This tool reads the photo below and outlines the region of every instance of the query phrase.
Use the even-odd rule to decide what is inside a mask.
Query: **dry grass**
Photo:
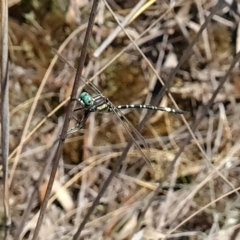
[[[141,134],[150,149],[142,149],[151,161],[154,171],[148,166],[136,147],[132,148],[117,175],[111,183],[82,232],[82,239],[175,239],[182,240],[209,239],[238,239],[239,219],[239,135],[240,131],[239,118],[240,79],[239,70],[236,66],[216,97],[212,105],[194,133],[195,138],[188,143],[177,162],[173,161],[176,154],[182,146],[189,133],[189,129],[197,120],[197,116],[202,113],[203,106],[207,104],[231,65],[239,48],[239,12],[236,1],[231,7],[220,8],[209,23],[192,48],[191,56],[182,64],[160,106],[178,107],[189,112],[183,117],[159,112],[153,113]],[[32,10],[35,16],[28,14],[28,23],[16,14],[16,10],[27,13],[26,9],[17,5],[10,9],[10,30],[10,110],[10,153],[9,164],[11,181],[10,198],[11,212],[13,223],[12,236],[22,221],[22,216],[29,202],[33,204],[19,239],[31,239],[49,175],[50,169],[46,170],[44,181],[38,188],[36,184],[40,177],[45,166],[51,164],[52,155],[65,112],[65,107],[72,89],[74,73],[63,61],[54,58],[52,48],[60,49],[62,56],[74,66],[79,55],[90,8],[88,1],[73,1],[70,5],[59,13],[42,10]],[[149,103],[156,90],[160,92],[159,79],[166,83],[189,45],[193,40],[215,4],[214,1],[188,1],[178,1],[172,5],[165,1],[140,1],[141,6],[137,8],[131,1],[125,1],[124,6],[118,1],[109,1],[116,17],[125,25],[123,32],[102,0],[100,4],[86,61],[84,77],[90,80],[115,104],[140,103]],[[71,239],[124,148],[131,138],[115,114],[105,114],[91,114],[84,130],[70,136],[66,141],[61,161],[53,188],[53,194],[41,228],[39,239]],[[133,111],[122,111],[133,126],[137,126],[144,113]],[[105,39],[112,35],[119,27],[120,31],[111,41],[107,42],[103,52],[99,51]],[[146,144],[139,137],[136,142],[142,147]],[[76,123],[73,119],[70,123],[71,129]],[[94,93],[87,85],[84,90]],[[34,111],[30,112],[33,103],[36,107]],[[81,111],[75,116],[81,118]],[[146,214],[142,214],[149,204]],[[137,39],[133,44],[131,39]]]

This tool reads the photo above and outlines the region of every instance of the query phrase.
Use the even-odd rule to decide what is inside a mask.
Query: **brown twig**
[[[9,153],[9,83],[8,60],[8,1],[2,0],[1,3],[1,35],[0,33],[1,39],[1,121],[2,119],[1,128],[1,137],[2,151],[3,173],[3,180],[4,184],[3,189],[3,199],[5,215],[5,226],[10,226],[11,220],[9,209],[9,197],[8,174],[8,161],[7,161]]]
[[[77,72],[74,83],[73,88],[71,95],[71,100],[68,105],[67,107],[65,119],[63,126],[62,132],[60,136],[59,143],[53,161],[53,165],[45,197],[44,198],[40,212],[37,224],[34,232],[33,239],[33,240],[37,239],[43,219],[44,214],[47,207],[47,204],[49,197],[53,184],[55,176],[58,166],[60,157],[62,153],[63,144],[66,138],[70,119],[74,108],[74,99],[76,99],[77,92],[80,85],[81,77],[87,52],[87,49],[92,30],[96,13],[97,12],[98,0],[93,1],[92,9],[90,15],[87,29],[79,61],[79,66],[78,64]]]

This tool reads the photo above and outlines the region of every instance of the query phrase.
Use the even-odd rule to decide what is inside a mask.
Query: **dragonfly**
[[[159,107],[151,105],[134,104],[128,105],[120,105],[116,106],[111,103],[104,95],[100,94],[93,96],[86,92],[82,92],[77,100],[82,106],[79,108],[77,108],[73,111],[75,112],[80,110],[84,110],[83,116],[80,122],[76,119],[78,123],[75,128],[74,127],[70,133],[72,133],[78,131],[78,130],[83,128],[90,114],[93,112],[97,113],[114,112],[119,118],[121,121],[121,117],[124,116],[119,110],[122,109],[144,109],[156,111],[162,111],[175,114],[183,114],[186,112],[185,111],[178,109],[174,109],[167,107]],[[146,155],[142,151],[128,128],[124,123],[123,125],[127,131],[133,139],[136,145],[142,153],[144,157],[145,160],[151,168],[153,168],[151,162]],[[140,136],[140,139],[144,141],[143,137],[142,136],[131,124],[128,120],[124,117],[127,121],[134,131],[135,135]]]
[[[140,153],[148,165],[154,170],[150,160],[142,150],[139,144],[137,143],[136,138],[142,143],[144,148],[148,148],[144,138],[138,131],[128,120],[120,110],[123,109],[146,109],[150,110],[159,111],[158,110],[176,114],[183,114],[186,112],[179,109],[179,110],[166,107],[160,107],[149,105],[142,105],[138,104],[138,105],[133,104],[129,105],[121,105],[115,106],[108,98],[104,96],[98,88],[91,82],[90,82],[81,75],[81,81],[86,85],[90,87],[97,95],[93,96],[86,92],[82,92],[76,100],[82,105],[80,108],[75,108],[74,112],[81,110],[84,111],[82,119],[80,121],[74,117],[78,124],[72,129],[68,131],[68,135],[76,132],[83,128],[90,114],[93,112],[97,113],[112,112],[115,114],[122,124],[125,129],[128,133],[132,139],[135,145],[138,149]],[[62,60],[76,73],[76,69],[67,61],[59,54],[57,53]]]
[[[95,95],[97,96],[92,96],[88,93],[86,92],[82,92],[77,100],[83,106],[74,110],[74,111],[78,111],[84,109],[84,112],[82,120],[78,123],[78,128],[82,128],[84,125],[91,112],[103,113],[104,112],[114,112],[116,108],[117,110],[123,109],[144,109],[158,111],[162,111],[170,113],[179,114],[183,114],[186,112],[185,111],[178,109],[174,109],[167,107],[159,107],[151,105],[134,104],[128,105],[123,105],[113,106],[107,98],[101,94]]]

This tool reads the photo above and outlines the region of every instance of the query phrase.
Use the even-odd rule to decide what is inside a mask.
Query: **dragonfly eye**
[[[83,91],[80,95],[80,101],[83,105],[88,106],[94,105],[93,104],[93,99],[88,93],[84,92]]]

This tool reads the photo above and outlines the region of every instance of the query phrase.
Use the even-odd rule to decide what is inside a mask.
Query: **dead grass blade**
[[[10,226],[11,224],[11,219],[9,207],[9,193],[8,170],[8,166],[9,144],[9,83],[8,60],[9,62],[8,55],[8,1],[2,0],[1,3],[1,35],[0,33],[1,39],[1,141],[2,153],[3,175],[3,194],[4,216],[4,223],[5,227]]]
[[[124,20],[122,23],[122,27],[120,26],[118,25],[116,29],[108,36],[102,44],[94,53],[94,57],[99,57],[102,53],[111,43],[117,36],[121,31],[123,26],[124,27],[128,24],[133,20],[146,9],[146,5],[148,7],[156,1],[156,0],[151,1],[141,0],[141,2],[140,0],[136,6],[135,6]]]

